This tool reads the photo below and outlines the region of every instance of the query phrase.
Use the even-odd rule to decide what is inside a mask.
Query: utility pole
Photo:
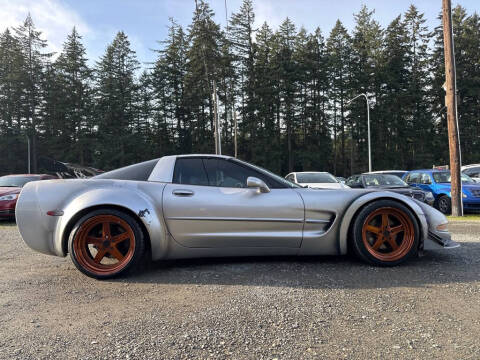
[[[443,4],[443,10],[442,14],[443,22],[444,44],[445,65],[446,79],[446,89],[445,104],[447,108],[447,117],[450,161],[451,183],[451,200],[452,216],[463,216],[462,191],[462,185],[460,173],[461,165],[459,135],[457,113],[456,80],[455,55],[454,51],[452,23],[451,6],[451,0],[442,0]]]

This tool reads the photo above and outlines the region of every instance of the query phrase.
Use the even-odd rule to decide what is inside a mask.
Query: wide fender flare
[[[425,213],[419,205],[412,199],[404,195],[383,191],[375,191],[363,195],[352,202],[344,214],[340,228],[338,241],[339,243],[339,250],[340,254],[346,254],[348,249],[348,238],[350,226],[354,220],[357,213],[362,207],[371,202],[385,199],[397,201],[410,208],[419,222],[420,234],[420,247],[422,247],[424,241],[428,235],[428,225]]]
[[[163,219],[162,210],[160,201],[156,207],[156,202],[147,195],[139,190],[125,187],[110,188],[101,187],[85,191],[70,201],[67,206],[63,209],[64,213],[57,225],[55,232],[55,239],[54,243],[55,251],[58,255],[66,255],[64,243],[68,239],[65,233],[72,225],[72,220],[76,220],[78,214],[90,208],[111,206],[125,209],[130,212],[135,214],[136,218],[140,220],[147,231],[150,241],[152,253],[152,257],[165,252],[167,248],[166,229]]]

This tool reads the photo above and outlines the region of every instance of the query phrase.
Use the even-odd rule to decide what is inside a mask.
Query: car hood
[[[470,191],[473,190],[480,190],[480,184],[470,184],[462,183],[462,188]],[[438,183],[437,185],[439,190],[449,192],[451,191],[451,184],[447,183]]]
[[[480,190],[480,184],[462,184],[462,188],[465,189],[470,190],[468,191],[475,190]]]
[[[369,186],[368,189],[376,190],[389,191],[395,192],[403,194],[411,194],[415,192],[417,192],[421,189],[411,187],[409,186]]]
[[[20,187],[0,187],[0,196],[12,194],[20,193],[21,189]]]

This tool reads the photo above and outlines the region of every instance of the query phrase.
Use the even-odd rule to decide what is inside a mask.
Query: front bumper
[[[477,198],[473,200],[471,199],[463,199],[463,206],[464,210],[471,210],[480,211],[480,198]]]
[[[8,218],[15,217],[15,209],[17,200],[15,199],[16,200],[0,201],[0,218]]]
[[[428,230],[428,241],[425,242],[424,247],[426,250],[433,249],[440,249],[438,248],[446,249],[451,249],[455,248],[460,247],[460,244],[456,242],[451,239],[451,234],[448,232],[440,231],[436,231]]]

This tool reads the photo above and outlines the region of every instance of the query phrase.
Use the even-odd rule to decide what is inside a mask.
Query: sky
[[[136,51],[139,61],[145,64],[154,60],[156,54],[151,50],[160,48],[158,42],[166,37],[169,18],[174,18],[178,23],[187,27],[191,22],[195,5],[195,0],[0,0],[0,31],[4,31],[6,27],[15,27],[22,23],[29,11],[37,28],[42,31],[43,37],[49,41],[49,50],[57,53],[61,51],[63,42],[75,25],[82,37],[87,50],[87,55],[92,63],[98,59],[119,30],[123,30],[129,37],[132,47]],[[431,29],[438,24],[437,17],[441,10],[441,0],[272,0],[254,0],[255,25],[260,26],[265,20],[271,26],[275,28],[288,16],[298,27],[303,25],[310,32],[319,26],[326,37],[339,18],[350,31],[354,26],[353,14],[359,11],[363,3],[375,11],[374,17],[381,25],[386,26],[397,16],[405,12],[410,4],[414,4],[425,16]],[[216,21],[225,26],[225,0],[208,0],[214,12]],[[466,8],[469,14],[475,12],[480,13],[480,0],[452,0],[452,6],[459,4]],[[242,0],[226,0],[228,16],[240,8]]]

